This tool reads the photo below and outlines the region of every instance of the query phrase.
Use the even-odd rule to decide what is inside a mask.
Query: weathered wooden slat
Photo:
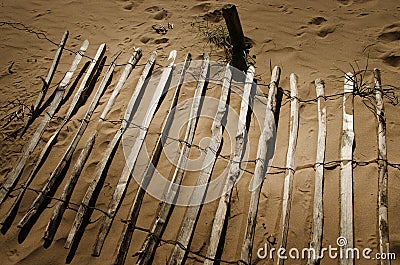
[[[45,241],[45,245],[50,245],[53,240],[57,230],[61,222],[62,217],[65,211],[66,210],[74,188],[93,147],[95,140],[97,134],[93,134],[88,140],[85,145],[78,158],[78,159],[73,168],[71,174],[59,199],[60,199],[56,204],[52,215],[47,225],[43,238]]]
[[[197,220],[201,210],[201,205],[204,200],[206,193],[207,185],[211,177],[212,171],[214,167],[218,152],[222,143],[223,127],[222,120],[226,114],[227,106],[227,100],[230,89],[231,81],[232,77],[231,66],[227,64],[223,81],[221,94],[218,106],[218,109],[213,122],[211,130],[212,132],[212,137],[209,145],[207,148],[201,171],[194,190],[178,236],[177,242],[175,245],[169,264],[182,264],[191,239],[193,235]]]
[[[108,207],[107,215],[105,215],[98,234],[92,253],[93,256],[99,256],[107,235],[111,227],[114,218],[119,208],[128,187],[141,148],[147,135],[148,129],[157,109],[161,102],[161,100],[165,87],[159,86],[154,92],[153,97],[150,103],[148,110],[146,111],[145,118],[140,127],[141,128],[138,136],[135,141],[135,142],[130,151],[127,161],[130,161],[125,166],[119,180],[118,181],[117,186]],[[163,73],[160,80],[162,84],[167,82],[172,72],[173,63]]]
[[[70,176],[65,186],[62,194],[59,201],[55,205],[53,213],[47,225],[43,239],[45,240],[45,244],[49,245],[52,241],[58,228],[61,221],[63,215],[67,207],[74,188],[88,157],[89,156],[97,134],[97,129],[93,131],[93,132],[86,144],[72,171]],[[105,87],[111,78],[116,65],[116,61],[121,53],[120,51],[114,58],[106,72],[102,81],[100,87],[104,86]],[[103,119],[98,119],[98,125],[102,120]]]
[[[280,78],[281,69],[279,67],[275,66],[273,70],[269,87],[268,99],[264,121],[263,130],[259,139],[257,154],[257,159],[255,167],[255,171],[252,184],[252,190],[245,235],[242,246],[241,257],[241,261],[246,264],[251,264],[251,257],[255,231],[259,200],[261,193],[262,186],[269,161],[273,157],[274,152],[276,136],[274,133],[278,121],[274,118],[277,112],[277,100],[276,100]]]
[[[134,67],[140,59],[142,55],[141,47],[136,49],[134,49],[134,53],[133,54],[130,58],[116,86],[113,91],[112,95],[111,95],[109,100],[100,117],[103,121],[106,117],[106,116],[111,109],[111,108],[114,104],[116,98],[119,94],[127,79],[132,71]]]
[[[343,108],[343,121],[341,149],[341,158],[340,183],[340,199],[341,204],[340,225],[340,236],[344,238],[343,242],[348,243],[341,248],[353,248],[354,244],[353,219],[353,168],[352,168],[354,136],[354,121],[353,117],[354,109],[354,98],[353,94],[354,84],[354,78],[351,72],[345,75],[344,87]],[[350,257],[346,258],[344,254],[340,261],[340,265],[347,265],[354,264],[354,259]]]
[[[116,257],[113,264],[124,265],[129,248],[131,240],[144,196],[147,188],[150,183],[152,177],[156,166],[157,166],[162,150],[167,138],[174,116],[177,103],[186,72],[189,67],[191,60],[191,55],[190,52],[187,56],[183,67],[180,76],[168,113],[168,115],[164,122],[153,152],[150,160],[146,167],[144,174],[134,200],[130,208],[127,220],[116,250]]]
[[[110,162],[112,158],[112,155],[117,147],[120,140],[123,134],[127,129],[135,111],[133,109],[137,101],[140,100],[139,96],[144,88],[145,81],[149,74],[154,64],[157,54],[158,53],[154,52],[147,62],[141,76],[138,81],[137,85],[128,105],[128,107],[126,111],[120,128],[108,146],[101,161],[98,165],[95,176],[88,188],[81,203],[64,247],[68,249],[72,246],[77,236],[77,233],[83,231],[83,225],[89,211],[89,207],[96,203],[96,195],[101,187],[100,183],[102,183],[105,176],[104,172],[107,166]]]
[[[48,110],[42,120],[39,126],[35,132],[27,148],[24,152],[21,158],[19,159],[18,164],[14,167],[6,181],[3,184],[0,190],[0,205],[2,204],[12,189],[18,181],[20,177],[28,159],[40,140],[43,133],[48,123],[53,117],[56,111],[59,107],[62,101],[65,90],[69,84],[76,69],[77,69],[78,65],[87,49],[89,44],[89,43],[86,39],[82,45],[79,51],[76,55],[74,60],[70,68],[57,88],[54,98]]]
[[[62,173],[65,169],[70,161],[75,150],[88,125],[92,115],[99,102],[99,101],[105,90],[111,76],[112,75],[108,72],[104,77],[95,94],[78,129],[71,142],[60,161],[50,176],[48,180],[36,198],[27,212],[18,224],[18,227],[23,229],[29,223],[35,222],[35,218],[42,212],[38,209],[42,209],[49,202],[45,199],[49,194],[54,193],[57,188],[60,181],[64,176]],[[92,64],[93,65],[99,64],[105,51],[105,46],[103,43],[99,49],[97,54]],[[82,84],[79,88],[83,87],[81,95],[73,102],[77,103],[83,92],[83,90],[88,84]],[[97,67],[92,67],[90,71],[96,71]],[[86,76],[95,74],[92,72],[88,72]],[[90,82],[91,78],[85,79]],[[70,109],[74,108],[72,105]]]
[[[290,76],[291,98],[290,131],[286,165],[287,171],[288,171],[284,181],[283,199],[282,206],[282,230],[281,248],[286,249],[289,226],[290,215],[292,198],[293,184],[294,173],[295,157],[295,152],[297,143],[299,123],[299,106],[297,86],[297,79],[296,75],[292,73]],[[280,258],[278,260],[278,265],[283,265],[285,260]]]
[[[205,53],[201,67],[199,80],[195,92],[190,112],[189,120],[187,124],[184,140],[185,143],[182,148],[178,160],[170,185],[166,194],[166,200],[162,203],[155,222],[150,233],[143,244],[141,251],[138,258],[137,264],[143,265],[146,264],[150,264],[153,256],[167,224],[170,215],[173,209],[173,204],[171,204],[175,199],[177,195],[177,186],[179,186],[183,178],[184,172],[188,158],[190,147],[193,141],[198,119],[200,115],[202,95],[205,89],[206,85],[207,74],[209,70],[209,57],[207,53]]]
[[[313,221],[313,231],[311,240],[310,245],[310,249],[314,249],[315,255],[309,257],[308,261],[308,265],[312,265],[319,264],[321,253],[323,229],[323,220],[324,216],[323,205],[323,194],[324,172],[324,165],[326,142],[326,136],[327,132],[326,123],[326,107],[324,95],[324,88],[325,86],[323,80],[317,78],[315,81],[316,90],[316,94],[318,98],[318,137],[317,152],[315,168],[315,179],[314,198]]]
[[[34,106],[33,106],[31,115],[26,122],[21,134],[21,136],[25,133],[30,124],[32,123],[34,119],[36,119],[39,114],[38,111],[49,88],[52,80],[57,68],[60,59],[65,45],[68,38],[69,32],[67,31],[66,30],[62,38],[57,51],[53,60],[52,64],[46,77],[46,79],[42,79],[43,81],[43,86],[39,94]]]
[[[229,168],[229,173],[224,188],[225,194],[221,196],[213,224],[210,239],[210,241],[207,252],[207,256],[209,259],[205,260],[204,264],[210,265],[214,263],[215,258],[220,240],[225,221],[227,217],[232,190],[241,173],[240,165],[245,151],[245,143],[247,135],[246,128],[248,116],[248,112],[252,103],[251,92],[253,85],[253,79],[255,70],[253,66],[250,66],[247,71],[246,77],[240,110],[237,132],[235,139],[236,139],[234,153]]]
[[[375,94],[376,98],[376,108],[378,124],[378,167],[378,216],[379,238],[379,243],[380,253],[390,253],[389,240],[389,234],[388,211],[388,182],[387,159],[386,136],[386,121],[385,112],[382,94],[381,74],[379,69],[374,69]],[[385,260],[383,259],[379,262],[383,265],[390,264],[390,260]]]

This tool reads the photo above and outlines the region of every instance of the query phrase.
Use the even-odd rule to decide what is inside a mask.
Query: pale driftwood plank
[[[194,190],[179,233],[169,264],[182,264],[185,256],[186,251],[189,247],[189,243],[193,235],[197,220],[201,210],[201,205],[203,202],[206,195],[206,191],[207,185],[211,177],[212,171],[214,167],[217,156],[217,153],[222,143],[223,127],[222,120],[226,114],[227,106],[227,99],[229,94],[232,76],[231,65],[227,64],[223,81],[221,95],[219,101],[218,108],[211,128],[212,136],[211,140],[207,148],[201,171]]]
[[[388,182],[387,159],[386,136],[386,123],[385,112],[382,94],[382,88],[380,70],[378,69],[374,69],[375,92],[376,100],[376,106],[378,125],[378,159],[379,157],[378,166],[379,164],[378,173],[378,216],[379,238],[379,243],[380,253],[390,253],[389,240],[389,234],[388,211]],[[383,265],[390,264],[390,260],[382,260],[379,262]]]
[[[47,225],[43,239],[45,240],[45,244],[50,245],[53,239],[61,221],[63,215],[68,205],[70,198],[86,161],[92,149],[97,133],[97,129],[92,133],[75,165],[65,186],[62,194],[59,201],[55,205],[53,213]],[[106,72],[102,81],[99,87],[105,87],[108,83],[112,75],[116,65],[116,61],[121,53],[120,51],[114,58]],[[105,90],[99,88],[99,92]],[[99,119],[98,124],[103,120]],[[96,97],[100,93],[96,93]]]
[[[61,195],[58,201],[54,207],[53,213],[47,225],[43,238],[45,241],[45,245],[50,245],[53,240],[58,228],[60,224],[64,213],[67,208],[74,188],[80,175],[83,168],[89,156],[95,141],[95,138],[97,134],[93,134],[88,140],[85,145],[78,158],[78,159],[73,168],[69,178]]]
[[[39,126],[35,132],[27,148],[24,152],[22,156],[19,160],[17,165],[14,167],[6,181],[3,184],[0,190],[0,205],[2,204],[12,189],[18,181],[20,177],[28,159],[40,140],[41,137],[48,123],[53,117],[56,111],[59,107],[62,101],[65,90],[69,84],[76,69],[77,69],[78,65],[87,49],[89,44],[89,43],[86,39],[82,45],[79,51],[76,55],[74,60],[70,68],[66,74],[57,88],[57,91],[53,100],[48,110],[42,120]]]
[[[354,79],[352,73],[347,73],[345,76],[344,86],[343,109],[343,126],[341,146],[341,159],[340,184],[341,213],[340,216],[340,236],[346,238],[347,244],[342,248],[353,248],[354,244],[353,219],[353,168],[352,168],[354,136],[354,122],[353,118],[354,108],[354,95],[353,97]],[[344,257],[340,259],[340,265],[347,265],[354,264],[354,259]]]
[[[25,226],[30,225],[36,221],[35,218],[42,212],[39,210],[44,208],[48,202],[46,199],[49,194],[54,193],[58,186],[57,185],[64,176],[62,174],[71,159],[74,152],[88,125],[92,115],[99,102],[100,99],[104,92],[111,77],[111,74],[109,70],[108,72],[104,77],[95,94],[75,135],[61,159],[38,195],[27,212],[18,224],[18,227],[23,229]],[[98,65],[105,51],[105,44],[101,45],[95,58],[91,65]],[[84,90],[89,84],[83,84],[79,87],[83,87],[81,95],[74,101],[77,104]],[[88,72],[86,76],[93,76],[97,68],[97,67],[88,68],[93,72]],[[91,78],[87,78],[86,81],[90,82]],[[69,109],[75,109],[72,105]],[[67,117],[64,121],[69,119],[68,114]],[[32,179],[35,175],[31,175]]]
[[[136,223],[145,193],[153,175],[156,166],[157,166],[162,150],[164,144],[165,144],[174,116],[180,92],[186,72],[189,67],[191,60],[191,54],[189,53],[186,58],[172,101],[168,112],[168,115],[164,122],[153,152],[150,160],[146,167],[144,174],[134,200],[130,208],[127,220],[116,250],[116,257],[113,264],[122,265],[126,262],[125,261],[129,248],[133,233],[135,229]]]
[[[241,259],[245,264],[251,264],[253,243],[258,209],[258,205],[265,174],[266,173],[268,164],[274,153],[276,136],[274,132],[278,121],[274,118],[277,113],[277,100],[276,100],[280,78],[281,69],[276,65],[273,70],[269,87],[268,99],[267,104],[263,128],[259,140],[257,152],[257,159],[255,167],[255,171],[253,179],[251,196],[245,234],[242,246]]]
[[[73,224],[64,247],[68,249],[72,246],[77,236],[77,233],[82,231],[83,227],[84,221],[87,216],[90,207],[95,203],[96,195],[101,187],[100,183],[102,183],[104,178],[106,177],[104,173],[105,169],[112,159],[111,154],[115,151],[122,136],[128,127],[134,112],[132,109],[139,98],[139,96],[144,88],[145,81],[149,74],[156,59],[157,53],[153,52],[150,58],[147,62],[141,76],[138,81],[137,85],[128,105],[128,107],[125,113],[124,120],[121,124],[121,128],[117,132],[107,148],[102,159],[98,165],[96,173],[93,180],[89,186],[86,192],[79,208]]]
[[[111,95],[109,100],[100,117],[103,121],[106,117],[106,116],[111,109],[111,108],[114,104],[115,100],[119,94],[127,79],[132,71],[134,67],[140,59],[142,55],[142,51],[141,48],[136,48],[138,49],[134,49],[134,52],[130,58],[116,86],[113,91],[112,95]]]
[[[314,198],[313,221],[313,231],[311,240],[310,245],[310,249],[314,249],[315,255],[311,256],[308,260],[308,264],[311,265],[319,264],[321,253],[323,229],[324,212],[323,209],[323,193],[324,171],[324,165],[326,142],[326,136],[327,132],[326,125],[326,107],[324,95],[324,89],[325,85],[322,79],[315,80],[316,92],[318,99],[318,137],[317,152],[315,168],[315,177]]]
[[[49,88],[54,75],[58,65],[60,59],[65,45],[68,38],[69,32],[67,31],[66,30],[62,38],[57,51],[53,60],[52,64],[46,77],[46,79],[42,79],[43,81],[43,86],[39,94],[34,106],[33,106],[31,115],[26,122],[21,134],[21,136],[24,134],[29,126],[33,121],[39,115],[38,111]]]
[[[229,173],[224,188],[225,194],[220,198],[212,228],[207,254],[208,259],[203,263],[208,265],[213,264],[217,251],[218,246],[220,242],[222,232],[225,221],[227,217],[228,208],[230,203],[231,193],[234,186],[240,175],[240,166],[245,150],[245,143],[247,135],[246,131],[246,127],[248,116],[248,112],[251,107],[252,98],[251,92],[253,84],[253,79],[255,71],[254,67],[250,66],[247,72],[241,104],[238,125],[237,131],[235,139],[236,139],[235,147],[231,162],[229,166]]]
[[[151,122],[159,105],[160,105],[162,96],[164,92],[165,86],[172,72],[174,65],[173,67],[173,61],[170,66],[165,69],[162,74],[160,80],[160,84],[154,92],[153,96],[148,109],[147,109],[144,120],[140,126],[140,131],[138,135],[127,159],[128,162],[125,166],[118,182],[112,198],[107,209],[107,215],[104,216],[92,253],[93,256],[99,256],[105,240],[111,227],[114,218],[119,208],[128,187],[135,166],[139,155],[140,150],[144,142]]]
[[[281,248],[286,249],[289,226],[290,215],[292,198],[293,184],[294,173],[295,157],[295,152],[297,144],[298,133],[299,123],[299,106],[297,86],[297,79],[296,75],[292,73],[290,76],[291,98],[290,130],[289,141],[287,156],[286,167],[288,171],[284,181],[283,199],[282,206],[282,230]],[[278,259],[278,264],[280,265],[284,264],[284,259]]]
[[[179,186],[183,178],[184,172],[190,149],[189,147],[192,143],[201,109],[200,106],[202,95],[205,89],[206,85],[207,74],[209,70],[209,57],[207,53],[205,53],[201,67],[200,75],[195,92],[190,112],[190,116],[187,125],[184,140],[185,143],[182,147],[180,154],[170,185],[166,194],[166,200],[162,203],[155,222],[150,233],[143,244],[138,259],[137,264],[150,264],[153,256],[159,243],[168,222],[168,219],[173,209],[173,205],[169,202],[173,202],[177,195],[177,186]]]

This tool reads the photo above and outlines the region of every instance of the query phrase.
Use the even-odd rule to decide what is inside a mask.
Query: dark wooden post
[[[245,59],[246,53],[246,48],[244,36],[240,21],[237,10],[235,5],[231,4],[226,4],[222,9],[222,13],[226,23],[229,33],[230,41],[233,46],[232,51],[232,59],[231,64],[235,67],[243,71],[247,71],[247,64]]]

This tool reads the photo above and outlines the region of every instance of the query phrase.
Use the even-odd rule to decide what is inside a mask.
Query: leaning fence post
[[[231,65],[243,71],[247,71],[247,64],[245,59],[246,55],[246,48],[244,36],[240,21],[237,10],[235,5],[227,4],[222,9],[222,13],[226,23],[229,32],[230,40],[232,47],[232,58]]]

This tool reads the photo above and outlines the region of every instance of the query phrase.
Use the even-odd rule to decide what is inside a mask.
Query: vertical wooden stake
[[[354,244],[353,223],[353,168],[352,168],[354,136],[354,122],[353,118],[354,108],[354,98],[353,94],[354,84],[354,78],[351,72],[345,75],[344,87],[343,108],[343,128],[341,148],[341,160],[340,183],[341,214],[340,217],[340,236],[342,240],[338,240],[338,243],[343,244],[340,249],[345,250],[348,248],[353,248]],[[354,264],[354,260],[351,256],[347,258],[345,254],[340,260],[340,265],[349,265]]]
[[[380,253],[389,253],[389,235],[388,212],[388,181],[387,160],[386,137],[386,122],[385,113],[382,95],[382,90],[380,70],[378,69],[374,69],[375,90],[376,100],[376,106],[378,125],[378,163],[379,167],[378,172],[378,215],[379,237],[379,241]],[[390,264],[390,260],[383,260],[383,259],[379,262],[383,265]]]
[[[318,138],[317,153],[315,169],[315,184],[314,199],[313,222],[313,228],[312,239],[310,245],[310,249],[314,250],[313,255],[308,260],[308,265],[313,265],[318,264],[322,245],[323,223],[324,214],[323,209],[323,193],[324,171],[325,148],[326,144],[326,108],[324,96],[324,82],[320,79],[315,80],[316,92],[318,99]]]
[[[230,40],[232,46],[232,66],[233,66],[243,71],[247,71],[247,63],[245,58],[246,56],[246,49],[244,36],[240,21],[237,10],[235,5],[227,4],[222,9],[222,13],[226,23],[229,32]]]
[[[283,197],[282,210],[283,215],[282,218],[283,227],[282,228],[283,232],[282,233],[281,248],[286,249],[288,233],[289,229],[289,223],[291,207],[293,186],[294,171],[295,157],[295,152],[297,143],[299,122],[299,104],[297,88],[297,79],[296,75],[292,73],[290,76],[291,98],[291,104],[290,127],[289,144],[288,148],[286,166],[288,172],[285,178],[284,185]],[[277,265],[284,265],[284,259],[279,258]]]

